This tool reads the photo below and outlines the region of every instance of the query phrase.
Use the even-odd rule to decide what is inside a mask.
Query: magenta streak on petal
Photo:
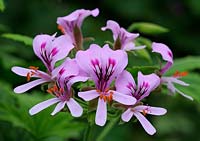
[[[108,84],[107,83],[112,75],[114,71],[114,67],[116,64],[116,60],[115,60],[111,58],[109,58],[108,61],[108,63],[104,69],[102,66],[101,67],[98,59],[95,59],[91,60],[91,63],[93,67],[93,70],[96,75],[98,79],[97,84],[98,82],[97,86],[97,89],[101,90],[103,93],[107,87]]]
[[[50,56],[47,52],[47,50],[43,47],[44,45],[44,43],[42,43],[41,46],[40,54],[43,60],[46,64],[48,66],[46,66],[49,72],[51,72],[53,68],[52,68],[51,64],[52,60],[50,57]]]
[[[46,42],[43,42],[41,45],[41,49],[44,49],[46,46]]]
[[[134,95],[136,91],[137,90],[131,82],[130,81],[126,87],[130,90],[130,94],[134,96]]]
[[[65,71],[64,67],[59,71],[59,75],[62,75]]]
[[[141,96],[145,94],[147,92],[150,85],[149,86],[148,82],[143,82],[141,86],[139,86],[137,90],[133,95],[137,100],[139,100]]]
[[[173,58],[173,56],[172,52],[168,51],[168,55],[172,58]]]
[[[51,55],[54,56],[57,54],[59,50],[55,47],[56,48],[53,48],[52,52],[51,50]]]

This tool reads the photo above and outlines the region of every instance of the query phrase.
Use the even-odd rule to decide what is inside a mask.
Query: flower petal
[[[14,89],[14,92],[20,94],[18,93],[23,93],[36,86],[42,84],[49,81],[42,79],[38,79],[33,81],[32,81],[25,84],[19,86]]]
[[[157,115],[162,115],[166,114],[167,110],[163,108],[157,107],[147,106],[143,105],[139,105],[139,106],[134,107],[134,110],[141,112],[145,111],[144,110],[148,113],[146,114]]]
[[[30,116],[31,115],[34,115],[48,107],[60,101],[58,98],[54,98],[47,100],[37,104],[38,105],[33,106],[29,111]]]
[[[70,98],[69,101],[66,102],[67,105],[73,117],[80,117],[82,115],[83,111],[82,107],[72,98]]]
[[[68,54],[74,47],[73,43],[70,37],[68,36],[70,35],[63,35],[61,36],[60,36],[56,38],[55,39],[52,43],[51,53],[52,53],[53,59],[53,63],[57,62],[57,61],[62,59],[66,57]],[[53,53],[54,50],[55,53]],[[53,65],[54,67],[54,64]]]
[[[158,87],[160,83],[160,79],[157,75],[153,73],[148,75],[144,75],[140,72],[138,72],[138,88],[142,87],[144,83],[148,84],[147,91],[140,97],[139,101],[148,96],[150,93],[152,91]]]
[[[103,48],[95,44],[92,44],[88,50],[84,51],[78,51],[76,55],[76,58],[77,62],[81,69],[87,73],[89,77],[90,77],[94,80],[97,87],[98,87],[98,79],[97,73],[100,74],[100,67],[103,75],[105,75],[106,74],[108,70],[106,70],[109,65],[109,68],[112,64],[108,64],[110,63],[109,60],[112,60],[114,63],[114,67],[112,68],[113,70],[112,74],[109,78],[107,85],[111,85],[110,84],[113,80],[118,75],[123,71],[126,66],[128,62],[128,58],[126,52],[121,50],[118,50],[114,51],[111,49],[110,49],[108,45],[104,45]],[[93,65],[93,61],[98,62],[98,66],[99,66],[97,70],[96,67],[97,65]]]
[[[116,91],[112,91],[113,93],[113,100],[114,100],[122,104],[127,105],[134,105],[135,104],[137,100],[132,96],[127,95],[120,93]]]
[[[68,81],[67,86],[68,84],[68,88],[72,87],[70,86],[77,82],[84,82],[88,80],[90,78],[88,77],[80,76],[76,76],[72,78]]]
[[[131,95],[131,91],[132,92],[130,89],[130,88],[132,85],[135,89],[136,87],[136,85],[134,80],[132,76],[128,71],[124,70],[117,78],[115,83],[116,91],[117,91],[124,94]]]
[[[91,91],[79,92],[78,91],[78,96],[85,100],[85,101],[89,101],[98,97],[99,95],[100,94],[95,91],[97,90],[89,90]]]
[[[154,42],[153,41],[152,46],[153,51],[151,52],[155,52],[161,54],[161,55],[163,59],[164,60],[168,62],[171,62],[173,65],[173,55],[170,49],[169,48],[169,47],[162,43],[158,43]]]
[[[97,8],[93,10],[89,10],[81,9],[77,10],[68,15],[64,17],[58,17],[57,22],[57,24],[61,25],[64,29],[66,29],[65,33],[66,31],[66,33],[70,32],[70,26],[68,26],[73,24],[71,24],[72,22],[76,24],[73,25],[77,25],[79,27],[81,26],[83,21],[86,17],[91,15],[95,17],[99,14],[99,12],[98,8]],[[67,23],[69,24],[66,24]]]
[[[163,60],[167,61],[166,65],[160,70],[160,73],[163,74],[168,70],[169,70],[169,69],[173,64],[173,55],[170,49],[165,44],[159,43],[155,43],[155,41],[152,45],[152,47],[153,51],[151,52],[155,52],[161,54],[161,55],[163,59]]]
[[[62,102],[64,101],[60,101],[56,106],[54,110],[51,114],[52,116],[61,111],[64,107],[66,103],[66,101]]]
[[[133,113],[134,115],[139,121],[145,130],[148,134],[152,135],[156,133],[156,130],[152,125],[142,114],[138,112],[135,112]]]
[[[175,88],[176,91],[181,95],[188,99],[193,100],[193,98],[192,97],[185,94],[179,90]]]
[[[105,30],[109,29],[113,32],[113,36],[114,40],[116,40],[120,32],[120,27],[118,23],[114,21],[110,20],[108,20],[106,26],[101,28],[101,30],[105,31]]]
[[[134,46],[136,45],[132,42],[127,43],[124,47],[123,50],[127,51],[136,50],[144,49],[146,46]]]
[[[52,72],[52,78],[56,78],[54,77],[60,78],[60,77],[64,78],[72,76],[78,75],[79,71],[79,69],[78,64],[77,64],[75,59],[66,58],[66,59],[59,67],[55,68]]]
[[[48,47],[52,45],[51,44],[52,40],[56,37],[54,35],[52,36],[45,34],[40,34],[42,35],[37,35],[33,40],[33,48],[34,52],[36,55],[37,56],[43,61],[44,61],[41,55],[41,48],[50,48]]]
[[[26,77],[28,72],[32,71],[31,70],[31,69],[24,68],[22,67],[14,66],[14,68],[13,66],[11,70],[18,75],[23,76],[25,76]]]
[[[131,119],[133,115],[133,111],[131,111],[131,108],[128,108],[121,116],[122,120],[126,122],[127,122]]]
[[[100,126],[104,126],[106,122],[107,118],[107,104],[104,100],[99,98],[98,103],[96,114],[95,121],[96,124]]]

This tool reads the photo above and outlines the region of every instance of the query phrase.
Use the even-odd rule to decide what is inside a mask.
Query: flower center
[[[31,66],[28,68],[32,70],[31,71],[27,73],[26,77],[27,75],[27,81],[31,81],[30,80],[33,75],[37,75],[40,76],[41,75],[38,71],[39,67]]]
[[[105,103],[106,102],[111,102],[113,99],[113,92],[108,90],[110,89],[108,88],[103,92],[99,90],[95,90],[99,93],[100,97],[99,95],[100,99],[103,99]]]
[[[56,85],[56,84],[46,90],[49,94],[53,94],[55,96],[59,98],[63,101],[67,100],[70,98],[68,97],[67,96],[65,92],[64,88],[61,88]]]
[[[140,85],[137,89],[132,83],[128,83],[128,85],[126,86],[130,91],[130,92],[132,95],[133,96],[137,99],[141,99],[139,98],[146,93],[148,91],[149,87],[150,86],[148,82],[143,82],[142,85]]]

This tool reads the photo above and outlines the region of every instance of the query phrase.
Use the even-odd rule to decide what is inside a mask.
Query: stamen
[[[146,116],[148,112],[147,108],[146,110],[145,108],[142,112],[144,116]]]
[[[59,24],[57,28],[64,34],[65,34],[65,32],[64,28],[60,25]]]
[[[39,67],[31,66],[29,66],[29,69],[35,70],[35,71],[39,69]]]
[[[55,56],[58,52],[59,51],[56,47],[52,49],[54,50],[51,51],[52,56]]]
[[[31,77],[31,75],[29,71],[27,74],[27,81],[30,81]]]
[[[188,75],[188,72],[185,71],[183,72],[176,71],[173,75],[173,77],[183,77]]]

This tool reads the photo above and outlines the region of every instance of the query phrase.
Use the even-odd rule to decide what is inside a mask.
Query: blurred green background
[[[196,96],[196,100],[192,101],[188,100],[178,95],[172,97],[165,94],[155,95],[151,95],[148,101],[149,105],[158,106],[167,108],[168,112],[165,116],[159,117],[148,116],[150,120],[157,129],[157,133],[153,136],[147,135],[139,123],[130,123],[121,125],[117,125],[108,133],[104,139],[106,141],[119,141],[123,140],[136,141],[177,141],[200,140],[199,128],[200,126],[200,91],[199,87],[200,83],[200,60],[198,56],[200,56],[199,42],[200,38],[200,0],[123,0],[99,0],[95,1],[85,0],[80,1],[76,0],[4,0],[5,6],[5,10],[0,13],[0,31],[1,35],[5,33],[13,33],[25,35],[31,37],[42,33],[53,34],[56,32],[60,33],[57,29],[56,19],[60,16],[64,16],[75,10],[80,8],[89,9],[99,8],[101,14],[96,18],[89,17],[85,20],[82,29],[85,37],[96,37],[94,42],[103,45],[106,40],[112,40],[111,32],[103,32],[99,29],[105,25],[107,20],[115,20],[123,27],[128,28],[133,22],[149,22],[158,24],[169,29],[170,32],[158,35],[149,35],[141,33],[141,35],[154,41],[166,43],[172,50],[177,61],[181,67],[180,70],[184,70],[188,68],[191,72],[190,76],[184,80],[192,85],[191,89],[184,90]],[[24,83],[26,79],[13,74],[10,70],[12,66],[17,65],[27,67],[31,65],[42,67],[40,62],[34,54],[31,47],[2,37],[0,37],[0,102],[0,141],[32,141],[36,140],[57,141],[77,141],[82,139],[87,122],[82,119],[73,119],[69,114],[61,113],[53,117],[49,115],[52,108],[50,108],[33,117],[28,115],[28,109],[38,102],[46,99],[50,96],[42,94],[39,87],[24,94],[16,95],[11,90],[18,85]],[[191,56],[198,59],[194,65],[191,60]],[[91,139],[98,136],[98,132],[93,132]],[[178,60],[183,57],[190,60],[184,64],[184,59]],[[97,127],[99,132],[105,129]],[[134,60],[130,61],[134,64]]]

